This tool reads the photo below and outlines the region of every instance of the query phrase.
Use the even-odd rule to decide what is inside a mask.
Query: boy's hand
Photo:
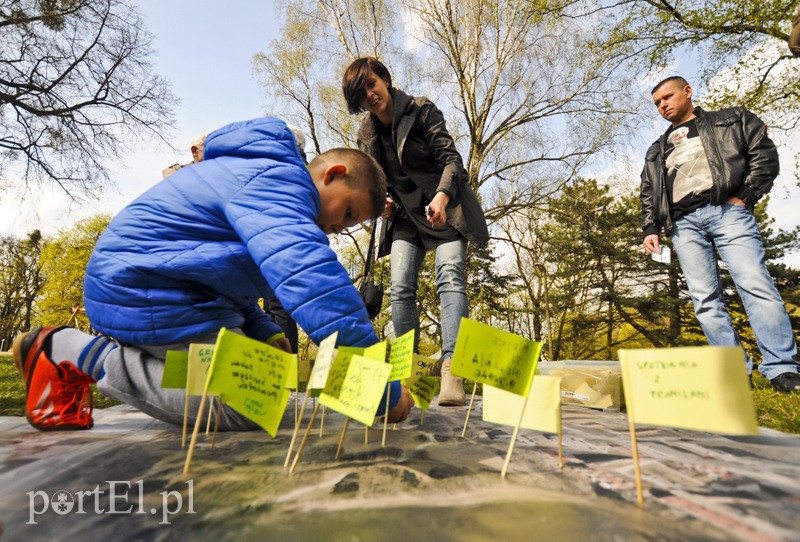
[[[438,226],[444,226],[447,217],[445,209],[450,200],[449,196],[443,192],[438,192],[434,197],[428,206],[428,213],[427,220],[432,224]]]
[[[381,215],[382,220],[386,220],[392,215],[394,208],[394,202],[391,197],[387,197],[385,207]]]
[[[389,410],[388,417],[388,423],[398,423],[404,421],[409,415],[411,410],[414,406],[414,401],[408,389],[404,385],[401,388],[401,396],[397,403],[393,408]]]

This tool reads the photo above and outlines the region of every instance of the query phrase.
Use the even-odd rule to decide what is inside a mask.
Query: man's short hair
[[[372,205],[370,218],[375,218],[383,212],[386,203],[387,183],[384,171],[375,159],[367,154],[357,149],[345,148],[335,148],[326,151],[314,157],[309,167],[314,167],[318,161],[329,163],[342,163],[348,166],[348,173],[342,178],[348,186],[353,189],[368,192]]]
[[[670,81],[675,81],[681,85],[681,89],[687,86],[690,86],[686,79],[680,76],[671,76],[664,79],[654,86],[651,91],[651,95],[655,93],[657,90]]]
[[[361,105],[366,94],[364,90],[366,79],[370,72],[383,79],[386,83],[388,88],[392,88],[391,76],[387,67],[377,59],[373,57],[364,57],[355,59],[345,71],[342,81],[342,90],[348,106],[349,113],[354,114],[364,111]]]

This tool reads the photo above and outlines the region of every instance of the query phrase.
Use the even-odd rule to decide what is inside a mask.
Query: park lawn
[[[14,364],[12,357],[8,355],[0,355],[0,416],[24,416],[24,404],[25,390],[23,381]],[[106,408],[120,403],[106,398],[105,398],[93,387],[94,409]]]
[[[754,374],[754,386],[753,395],[758,417],[759,426],[775,429],[787,433],[800,434],[800,393],[784,394],[773,390],[765,379],[758,374]],[[11,356],[0,355],[0,416],[24,416],[24,384],[14,365]],[[103,397],[93,388],[95,408],[106,408],[119,403]],[[472,383],[465,383],[469,397],[472,390]]]

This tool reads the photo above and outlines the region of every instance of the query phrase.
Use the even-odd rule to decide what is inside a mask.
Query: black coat
[[[394,107],[394,118],[392,130],[399,161],[405,173],[431,201],[438,191],[445,192],[451,199],[446,208],[447,222],[468,240],[481,247],[487,243],[489,237],[485,217],[476,195],[468,183],[462,160],[448,131],[441,111],[425,97],[414,98],[397,89],[390,89]],[[358,134],[358,147],[373,157],[385,168],[381,161],[379,135],[377,120],[372,114],[367,114],[361,124]],[[381,248],[379,255],[389,254],[392,238],[381,238]]]
[[[710,197],[711,205],[721,205],[733,196],[739,197],[751,209],[759,199],[769,192],[779,172],[779,160],[776,147],[767,134],[767,127],[756,115],[741,107],[728,108],[718,111],[705,111],[697,106],[694,111],[696,117],[695,122],[706,153],[713,182]],[[662,228],[668,236],[672,228],[672,223],[665,179],[665,157],[666,131],[647,151],[645,163],[641,176],[642,225],[645,237],[651,234],[659,234]]]

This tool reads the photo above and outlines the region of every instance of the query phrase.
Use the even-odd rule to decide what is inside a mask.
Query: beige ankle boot
[[[452,375],[450,371],[451,359],[444,359],[441,369],[441,386],[438,403],[439,406],[465,406],[465,395],[463,382],[463,378]]]

